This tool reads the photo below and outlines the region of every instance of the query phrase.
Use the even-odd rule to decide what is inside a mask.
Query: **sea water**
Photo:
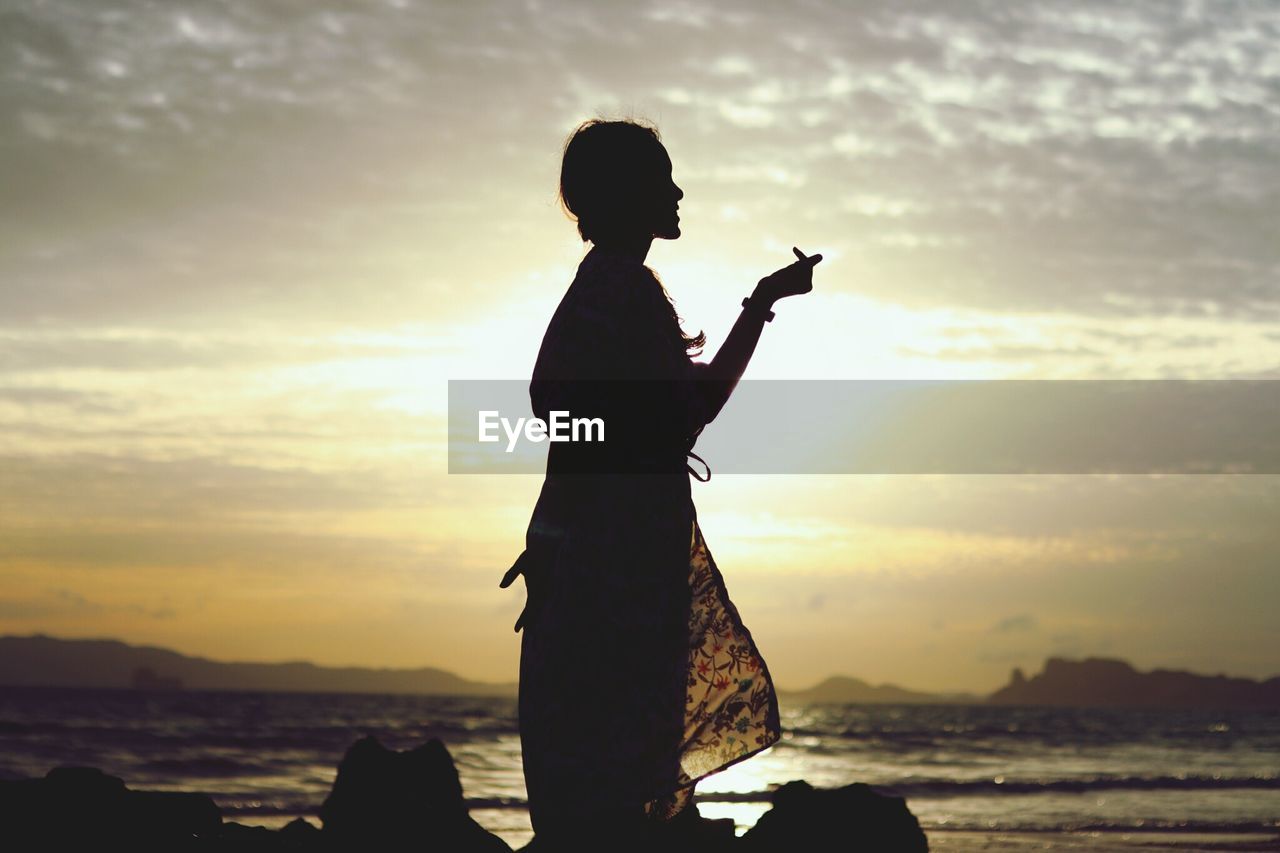
[[[1280,829],[1280,712],[1060,709],[971,706],[808,706],[783,704],[784,740],[766,752],[700,783],[699,809],[707,817],[733,817],[743,832],[767,809],[770,789],[799,778],[821,787],[863,782],[903,795],[935,845],[951,833],[1032,833],[1047,838],[1069,833],[1275,836]],[[481,698],[288,693],[0,688],[0,778],[38,777],[58,765],[93,766],[120,777],[133,789],[202,791],[212,795],[229,821],[277,826],[300,815],[314,821],[345,750],[361,736],[374,735],[391,749],[408,750],[435,736],[443,740],[455,759],[473,817],[517,847],[530,838],[514,700]]]

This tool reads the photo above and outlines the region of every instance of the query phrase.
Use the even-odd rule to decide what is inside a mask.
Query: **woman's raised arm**
[[[777,300],[790,296],[804,294],[812,290],[812,269],[822,258],[821,254],[806,256],[797,248],[792,248],[798,260],[760,280],[751,296],[743,304],[743,309],[725,341],[712,360],[703,371],[699,385],[708,405],[707,422],[713,420],[726,403],[752,356],[761,334],[764,323],[773,318],[772,307]]]

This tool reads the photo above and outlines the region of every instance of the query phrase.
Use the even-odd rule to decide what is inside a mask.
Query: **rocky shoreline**
[[[371,736],[352,744],[340,763],[334,785],[319,810],[321,827],[300,818],[276,830],[226,821],[212,797],[201,793],[131,790],[122,780],[91,767],[56,767],[42,778],[0,781],[0,845],[9,850],[87,850],[100,849],[274,853],[278,851],[413,851],[420,853],[504,853],[512,848],[482,827],[469,815],[456,767],[445,745],[436,738],[403,753],[389,750]],[[927,840],[903,799],[857,784],[835,789],[817,789],[797,780],[773,792],[771,809],[742,837],[735,836],[732,821],[687,820],[678,837],[663,845],[663,853],[677,853],[682,849],[704,853],[766,853],[829,849],[833,838],[841,839],[841,850],[926,852]],[[523,850],[533,853],[538,850],[537,838]],[[615,847],[602,838],[599,851]]]

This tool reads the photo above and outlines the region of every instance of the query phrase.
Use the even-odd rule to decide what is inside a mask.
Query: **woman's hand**
[[[767,317],[759,308],[768,309],[777,299],[810,292],[813,288],[812,269],[823,257],[818,254],[806,256],[797,248],[792,247],[798,262],[781,269],[761,280],[750,298],[750,306],[745,305],[724,343],[704,371],[699,384],[703,389],[707,403],[705,423],[713,420],[722,408],[744,372],[757,344]]]
[[[821,254],[806,256],[797,248],[793,247],[793,251],[798,259],[795,263],[782,268],[760,280],[756,289],[755,296],[770,304],[784,297],[808,293],[813,289],[812,278],[813,267],[823,259]]]

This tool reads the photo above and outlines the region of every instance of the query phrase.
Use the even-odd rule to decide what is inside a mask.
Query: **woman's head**
[[[683,193],[671,178],[671,162],[655,128],[632,121],[590,120],[579,126],[565,145],[560,180],[560,200],[565,209],[576,220],[582,240],[596,243],[652,237],[674,239],[680,236],[678,206]]]

